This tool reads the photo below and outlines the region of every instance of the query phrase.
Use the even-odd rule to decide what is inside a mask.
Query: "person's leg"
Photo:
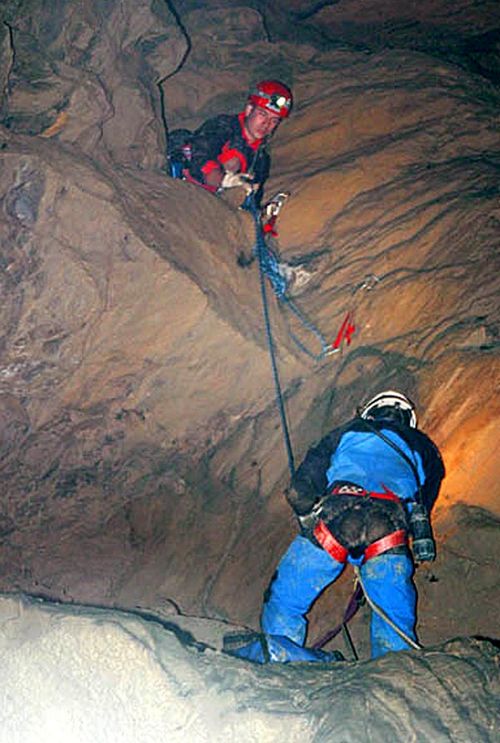
[[[416,618],[416,591],[412,578],[414,571],[413,563],[409,554],[396,554],[386,553],[370,560],[361,567],[361,575],[368,595],[388,616],[401,630],[413,640],[416,640],[415,628]],[[408,643],[404,640],[389,626],[387,622],[372,610],[371,625],[371,657],[375,658],[390,651],[409,649]]]
[[[323,549],[314,545],[311,541],[302,536],[297,536],[281,560],[271,583],[266,593],[261,619],[262,631],[268,635],[284,636],[302,646],[305,640],[307,625],[305,616],[312,604],[325,587],[336,579],[343,570],[344,565],[336,561]]]

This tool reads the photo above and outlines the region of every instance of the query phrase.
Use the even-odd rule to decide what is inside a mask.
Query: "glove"
[[[319,519],[318,515],[312,511],[308,513],[303,515],[297,515],[297,519],[299,523],[301,530],[303,534],[307,534],[314,531]]]
[[[258,186],[254,181],[253,177],[251,175],[243,173],[233,173],[229,171],[226,171],[222,179],[220,188],[227,189],[236,187],[240,187],[244,188],[247,195],[253,192]]]
[[[297,514],[297,518],[302,532],[304,536],[309,536],[314,530],[316,526],[321,519],[323,514],[323,507],[324,499],[320,499],[315,504],[311,510],[305,514]]]

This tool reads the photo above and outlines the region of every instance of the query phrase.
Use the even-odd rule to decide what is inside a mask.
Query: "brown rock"
[[[384,11],[398,29],[365,49],[330,44],[339,16],[356,17],[357,3],[326,5],[309,19],[328,17],[321,45],[314,27],[304,43],[292,43],[278,22],[297,32],[312,6],[302,3],[262,14],[259,9],[186,5],[180,22],[156,2],[93,4],[92,8],[67,1],[16,17],[13,2],[5,4],[0,70],[3,97],[0,135],[1,332],[0,387],[3,435],[1,586],[90,601],[156,606],[169,598],[183,609],[256,625],[263,591],[296,527],[281,494],[288,478],[261,313],[257,270],[237,268],[236,256],[253,245],[251,217],[221,199],[165,176],[159,84],[163,93],[169,126],[197,126],[206,116],[243,106],[246,88],[261,77],[280,77],[293,86],[297,106],[272,141],[273,169],[268,194],[282,188],[294,192],[280,219],[279,248],[286,259],[315,273],[299,303],[331,342],[349,310],[357,327],[351,345],[316,364],[294,347],[287,322],[308,346],[314,342],[270,301],[279,365],[297,462],[311,443],[353,412],[360,399],[383,387],[398,386],[418,400],[423,427],[443,450],[448,473],[438,505],[442,518],[457,499],[493,511],[498,478],[493,440],[497,413],[498,268],[498,91],[489,76],[471,68],[469,56],[456,65],[451,54],[409,44],[402,10]],[[453,21],[466,37],[472,22],[481,34],[492,30],[489,12],[475,22],[472,4],[463,3]],[[432,628],[424,625],[429,643],[449,636],[448,609],[439,606]],[[475,614],[479,635],[491,627]],[[363,20],[365,29],[377,9],[372,5]],[[477,581],[489,580],[482,561]],[[453,553],[445,555],[453,574]]]

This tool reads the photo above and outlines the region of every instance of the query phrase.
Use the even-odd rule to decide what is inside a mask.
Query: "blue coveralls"
[[[336,561],[324,550],[302,536],[297,536],[279,563],[276,576],[270,587],[269,596],[263,608],[261,619],[262,630],[267,635],[286,636],[299,646],[305,643],[307,624],[305,616],[320,593],[340,576],[344,568],[343,564]],[[370,560],[361,567],[361,575],[368,595],[410,638],[415,640],[416,592],[412,579],[413,565],[411,558],[405,554],[383,554]],[[389,651],[408,649],[408,644],[376,613],[372,611],[371,624],[371,656],[375,658]]]
[[[342,573],[345,566],[304,536],[297,536],[281,559],[265,600],[261,617],[262,630],[267,639],[270,660],[281,661],[305,660],[318,661],[329,660],[328,654],[304,648],[307,629],[306,615],[321,592]],[[415,474],[406,460],[374,434],[351,431],[344,434],[332,455],[327,473],[329,487],[336,481],[350,481],[372,492],[381,492],[385,487],[398,495],[402,501],[412,501],[416,490]],[[394,622],[407,635],[415,641],[416,605],[416,590],[412,579],[414,571],[413,562],[409,554],[386,553],[373,558],[361,566],[361,575],[368,595]],[[408,649],[408,645],[376,612],[371,613],[371,654],[373,659],[389,651]],[[423,485],[425,476],[420,455],[411,449],[393,430],[383,430],[384,434],[390,438],[412,459]],[[253,644],[239,650],[237,655],[264,663],[262,649]]]

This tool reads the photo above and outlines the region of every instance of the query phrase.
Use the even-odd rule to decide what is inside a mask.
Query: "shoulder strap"
[[[418,494],[418,503],[423,504],[422,488],[418,471],[414,461],[408,456],[404,450],[382,432],[375,427],[366,419],[360,419],[367,428],[397,452],[401,458],[403,458],[410,466],[416,482]]]

